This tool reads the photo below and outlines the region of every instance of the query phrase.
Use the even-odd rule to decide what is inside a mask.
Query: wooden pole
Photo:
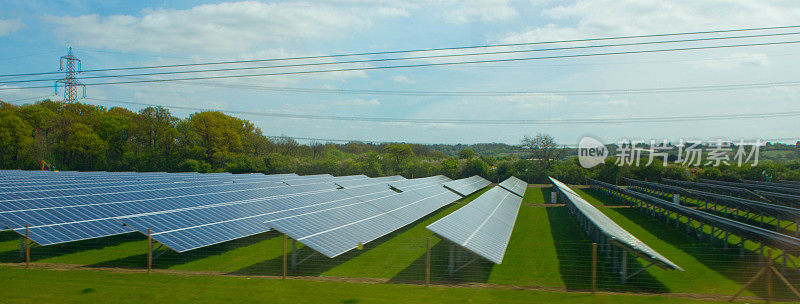
[[[592,293],[595,293],[596,291],[597,268],[597,247],[598,247],[597,243],[592,243],[592,279],[591,283]]]
[[[757,274],[753,277],[737,292],[729,299],[729,302],[733,302],[740,294],[752,284],[766,271],[768,271],[768,268],[764,267],[762,267]]]
[[[766,276],[767,274],[767,278],[766,280],[767,284],[766,288],[767,294],[767,301],[766,301],[768,304],[772,302],[773,284],[772,272],[771,271],[767,271]],[[767,268],[772,268],[772,258],[771,249],[767,249]]]
[[[283,236],[283,247],[282,268],[282,278],[284,281],[287,277],[287,241],[288,237],[285,233]]]
[[[772,271],[796,296],[800,297],[800,292],[795,288],[791,284],[775,267],[771,267]]]
[[[25,255],[26,265],[26,269],[29,268],[30,264],[30,244],[29,229],[29,225],[26,224],[25,237]]]
[[[147,260],[147,273],[150,274],[152,266],[152,240],[151,231],[149,228],[147,231],[147,241],[148,245]]]
[[[426,261],[425,278],[425,282],[426,286],[430,286],[430,274],[431,254],[431,249],[430,251],[431,245],[431,239],[427,237],[426,242]]]

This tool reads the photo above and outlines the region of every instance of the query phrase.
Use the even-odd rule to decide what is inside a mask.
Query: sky
[[[71,1],[5,0],[0,11],[0,74],[58,71],[59,59],[71,46],[85,69],[261,59],[547,41],[619,36],[799,25],[800,5],[797,1],[681,1],[644,0],[524,1],[486,0],[464,1],[406,1],[350,0],[315,2],[307,1]],[[590,57],[580,57],[458,65],[177,82],[88,86],[84,102],[108,107],[119,106],[136,111],[145,107],[96,99],[199,108],[266,113],[442,120],[538,120],[613,119],[765,113],[800,111],[800,91],[797,84],[723,90],[634,93],[623,90],[795,82],[800,65],[800,44],[777,45]],[[252,114],[231,114],[254,122],[267,135],[286,135],[292,137],[424,143],[466,144],[494,142],[518,144],[524,135],[551,134],[560,144],[576,145],[582,136],[591,135],[609,143],[624,139],[662,140],[773,139],[794,143],[800,136],[798,116],[751,119],[607,124],[556,123],[516,125],[350,121],[270,117]],[[503,59],[542,56],[800,40],[800,35],[716,42],[684,43],[437,59],[419,59],[403,62],[345,64],[337,67],[369,67],[407,63],[432,63],[486,59]],[[0,100],[22,104],[40,98],[62,99],[53,95],[53,88],[13,89],[30,85],[49,85],[53,82],[0,84]],[[469,96],[357,94],[341,90],[466,92],[475,91],[506,92],[487,96]],[[402,54],[313,60],[319,62],[405,57],[422,54]],[[613,42],[562,43],[557,46],[591,46]],[[196,111],[172,109],[172,113],[182,119]],[[569,91],[612,90],[606,93],[573,94]],[[676,40],[687,37],[663,37],[636,41]],[[436,52],[436,54],[462,54],[481,50]],[[99,76],[123,72],[85,73],[80,76]],[[503,48],[512,51],[547,46]],[[518,92],[551,92],[546,94],[508,94]],[[800,32],[800,28],[769,32]],[[309,68],[287,68],[279,71],[298,71]],[[264,70],[235,72],[241,74],[265,72]],[[201,75],[227,75],[218,71]],[[310,92],[305,89],[322,89],[326,92]],[[155,79],[169,76],[138,76]]]

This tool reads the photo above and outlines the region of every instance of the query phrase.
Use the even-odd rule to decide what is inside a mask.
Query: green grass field
[[[1,297],[5,303],[23,304],[28,303],[170,303],[174,304],[191,303],[415,303],[631,303],[714,303],[709,301],[700,301],[684,298],[672,298],[653,296],[548,292],[526,290],[471,288],[430,287],[396,284],[369,284],[291,280],[286,281],[254,278],[214,276],[183,276],[164,274],[137,274],[82,270],[66,271],[0,268],[0,281],[4,283]]]
[[[590,287],[591,267],[591,244],[565,207],[541,205],[550,198],[550,188],[530,188],[526,192],[503,263],[499,265],[478,261],[460,270],[451,278],[446,277],[449,246],[424,227],[463,206],[459,203],[451,205],[398,231],[365,245],[364,250],[354,250],[332,260],[315,254],[291,271],[289,275],[378,278],[397,282],[424,281],[426,240],[431,239],[432,265],[432,281],[437,282],[471,282],[508,285],[538,286],[571,290],[585,290]],[[669,271],[652,266],[623,285],[601,257],[598,284],[599,289],[630,292],[685,293],[720,295],[733,295],[757,270],[757,256],[748,250],[743,258],[739,258],[737,249],[722,250],[721,244],[712,245],[631,208],[621,208],[607,197],[591,190],[575,189],[578,193],[623,227],[686,271]],[[197,271],[213,271],[241,275],[277,275],[281,273],[283,237],[277,233],[271,232],[180,254],[167,252],[155,260],[155,268]],[[142,268],[146,262],[146,240],[142,235],[130,234],[67,244],[33,248],[31,254],[33,262]],[[74,295],[89,298],[115,291],[93,287],[89,282],[106,277],[121,285],[127,280],[136,280],[142,277],[136,274],[108,274],[93,272],[53,272],[41,270],[27,272],[20,270],[2,269],[0,276],[20,277],[15,281],[22,285],[28,276],[42,276],[44,280],[59,281],[59,276],[70,277],[86,276],[84,288],[95,288],[96,292]],[[413,294],[409,301],[427,302],[434,297],[456,292],[449,289],[439,292],[411,286],[367,285],[363,298],[356,296],[361,288],[343,284],[340,291],[337,287],[320,288],[333,292],[330,299],[360,299],[377,300],[377,295],[367,295],[382,288]],[[260,280],[256,283],[224,277],[232,294],[252,284],[262,284],[264,290],[285,292],[287,297],[314,287],[317,282],[277,282]],[[19,237],[12,233],[3,231],[0,235],[0,262],[19,262]],[[538,302],[552,296],[575,301],[603,302],[612,298],[565,294],[550,295],[532,292],[519,298]],[[169,280],[159,274],[137,283],[159,289],[159,280]],[[224,278],[209,278],[207,283],[200,278],[182,278],[177,280],[186,284],[207,284]],[[487,291],[487,296],[469,289],[467,293],[483,303],[490,294],[514,291]],[[763,284],[755,284],[744,296],[763,295]],[[298,260],[303,260],[313,252],[299,245]],[[633,272],[644,265],[638,260],[630,265]],[[64,288],[80,289],[79,284],[65,284]],[[470,201],[480,194],[475,194],[463,200]],[[471,296],[458,298],[463,302]]]

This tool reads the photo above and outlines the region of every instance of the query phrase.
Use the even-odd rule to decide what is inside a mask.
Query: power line
[[[500,59],[482,60],[453,62],[415,64],[374,67],[344,68],[338,69],[284,72],[253,74],[196,77],[186,78],[158,79],[131,81],[123,81],[85,84],[85,86],[113,85],[122,84],[148,83],[220,79],[274,76],[299,75],[338,72],[361,71],[391,69],[410,68],[459,65],[488,63],[495,62],[514,62],[534,60],[542,60],[604,56],[672,52],[714,49],[746,47],[795,44],[800,43],[800,41],[784,41],[780,42],[772,42],[729,45],[678,48],[614,52],[550,56]],[[30,86],[28,87],[6,88],[0,88],[0,90],[33,89],[48,87],[46,86]]]
[[[526,95],[524,96],[549,95],[584,96],[590,95],[637,94],[683,92],[697,92],[727,90],[753,89],[779,87],[800,85],[800,81],[767,82],[713,85],[666,87],[642,88],[610,89],[580,90],[520,91],[433,91],[407,90],[370,90],[348,89],[336,89],[293,87],[282,87],[240,84],[228,84],[202,81],[194,82],[185,82],[177,81],[176,84],[209,87],[207,86],[217,87],[269,91],[336,94],[368,95],[373,96],[450,96],[467,97],[471,96],[488,97]],[[146,78],[127,76],[121,78],[146,80]]]
[[[307,137],[280,135],[281,136],[271,135],[266,135],[264,136],[272,139],[289,138],[296,140],[318,141],[325,142],[350,142],[373,143],[405,143],[427,145],[432,145],[443,144],[441,143],[429,143],[402,141],[371,140],[357,139],[339,139],[325,138]],[[255,115],[260,114],[270,114],[267,113],[239,111],[219,110],[192,107],[170,106],[133,102],[114,100],[90,98],[85,98],[92,100],[117,103],[150,106],[159,106],[167,108],[209,111],[216,111],[243,114],[251,114]],[[800,138],[792,137],[788,138],[762,138],[761,141],[791,141],[800,140]],[[50,96],[43,96],[19,99],[8,101],[2,101],[8,103],[13,103],[27,100],[38,99]],[[773,114],[775,113],[761,113],[753,115],[766,115]],[[567,147],[576,147],[576,145],[561,145]],[[737,119],[748,118],[750,117],[733,117]],[[794,115],[800,115],[800,111],[796,111]],[[708,117],[717,117],[723,115],[717,115],[715,116],[705,116]],[[699,116],[692,116],[691,118],[695,118]],[[682,118],[689,118],[691,117],[679,117]],[[738,116],[739,114],[733,114]],[[611,144],[615,143],[607,143]]]
[[[43,95],[45,96],[40,96],[34,97],[24,98],[12,100],[0,100],[0,101],[11,104],[11,103],[15,103],[24,101],[35,100],[40,100],[46,97],[56,96],[54,95]]]
[[[616,124],[639,123],[657,123],[691,121],[707,121],[741,119],[772,118],[800,116],[800,110],[766,113],[719,114],[715,115],[680,116],[660,117],[643,117],[608,119],[549,119],[527,120],[515,120],[501,119],[493,120],[485,119],[481,120],[473,119],[446,119],[442,118],[432,119],[393,118],[387,117],[367,117],[299,114],[283,113],[272,113],[236,110],[225,110],[195,107],[166,105],[107,99],[85,98],[89,100],[143,106],[157,106],[174,109],[200,111],[216,111],[237,114],[285,118],[344,121],[371,122],[429,123],[473,125],[549,125],[572,124]]]
[[[226,61],[198,63],[131,67],[109,68],[102,69],[86,70],[88,72],[118,71],[125,70],[170,68],[195,66],[249,63],[314,59],[335,58],[357,56],[385,55],[394,54],[454,50],[471,49],[539,45],[564,43],[587,42],[613,40],[664,37],[674,36],[695,35],[727,33],[737,32],[758,31],[784,29],[800,28],[800,25],[791,25],[789,26],[782,26],[736,29],[717,30],[707,31],[685,32],[658,34],[654,34],[592,38],[548,41],[485,45],[437,48],[387,51],[354,53],[327,55],[291,57],[281,58],[248,60]],[[28,73],[0,75],[0,77],[45,75],[59,73],[57,72],[42,72],[40,73]]]
[[[678,92],[694,92],[749,89],[794,86],[800,85],[800,81],[785,81],[783,82],[771,82],[715,85],[667,87],[587,90],[561,90],[539,91],[430,91],[408,90],[368,90],[346,89],[335,89],[267,86],[236,84],[227,84],[207,82],[177,82],[178,84],[187,85],[206,86],[271,91],[313,93],[334,94],[369,95],[382,96],[445,96],[468,97],[472,96],[485,97],[527,95],[554,95],[577,96],[600,95],[627,94],[667,93]],[[137,79],[132,77],[128,78]]]
[[[723,40],[753,38],[758,38],[779,36],[796,35],[800,34],[800,32],[792,32],[788,33],[778,33],[737,36],[715,37],[674,40],[640,42],[584,46],[560,47],[554,48],[500,51],[475,53],[453,54],[434,55],[410,57],[371,59],[331,62],[302,63],[296,64],[230,68],[158,72],[141,73],[137,74],[108,75],[81,77],[82,80],[108,78],[183,74],[198,73],[223,72],[253,70],[283,68],[337,65],[402,61],[426,59],[437,59],[475,56],[498,55],[516,54],[536,52],[576,50],[583,49],[603,48],[648,45],[680,43]],[[33,82],[52,81],[57,79],[38,79],[34,80],[26,80],[0,81],[0,83],[26,83]]]

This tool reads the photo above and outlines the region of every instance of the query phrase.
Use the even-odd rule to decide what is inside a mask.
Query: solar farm
[[[50,274],[36,274],[40,267],[57,269],[147,273],[155,277],[180,275],[216,278],[222,276],[323,281],[331,286],[349,282],[367,282],[394,285],[475,287],[503,290],[510,288],[571,292],[625,292],[637,303],[652,295],[669,294],[679,302],[771,299],[792,301],[800,298],[793,286],[800,282],[800,208],[800,185],[788,182],[726,182],[707,180],[692,182],[666,179],[657,182],[626,179],[621,186],[590,179],[587,186],[569,186],[552,177],[550,185],[531,185],[513,176],[495,184],[478,175],[454,180],[441,175],[421,178],[277,174],[86,172],[65,172],[0,170],[0,260],[3,276],[46,280]],[[768,285],[761,282],[768,279],[779,283]]]

